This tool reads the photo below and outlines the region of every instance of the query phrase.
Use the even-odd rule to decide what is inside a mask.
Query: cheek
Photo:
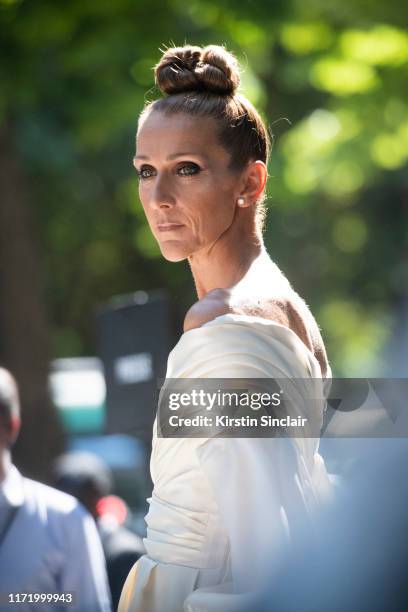
[[[233,220],[234,212],[233,196],[230,190],[215,185],[211,190],[207,190],[202,199],[202,206],[200,206],[200,213],[199,218],[201,225],[202,232],[212,239],[216,238],[229,227]]]
[[[231,221],[234,213],[233,194],[231,187],[227,187],[220,181],[210,179],[186,189],[180,199],[180,204],[188,217],[190,217],[193,224],[202,230],[213,228],[221,227],[225,230],[225,224]]]
[[[150,201],[149,192],[148,188],[144,186],[140,186],[139,189],[139,198],[140,202],[139,206],[141,205],[145,215],[150,225],[151,219],[153,218],[152,209],[152,208],[149,203]]]

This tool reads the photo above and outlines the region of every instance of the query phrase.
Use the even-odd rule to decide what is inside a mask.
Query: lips
[[[184,226],[182,224],[174,223],[163,223],[157,225],[157,229],[161,232],[170,231],[178,229]]]

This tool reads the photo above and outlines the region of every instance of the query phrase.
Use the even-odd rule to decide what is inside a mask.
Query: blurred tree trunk
[[[41,273],[41,267],[32,225],[32,212],[30,208],[30,188],[21,163],[13,144],[12,125],[6,121],[0,129],[0,364],[11,370],[18,382],[22,406],[22,428],[18,442],[13,453],[14,461],[26,475],[47,481],[52,458],[61,451],[63,444],[62,428],[48,396],[47,383],[49,363],[49,330],[44,298],[44,285]]]

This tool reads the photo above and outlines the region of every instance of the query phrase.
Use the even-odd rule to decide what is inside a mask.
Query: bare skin
[[[187,312],[184,323],[184,331],[198,327],[220,315],[228,313],[252,315],[274,321],[293,330],[320,362],[323,377],[327,371],[327,356],[317,323],[303,299],[293,290],[288,281],[266,252],[256,221],[256,204],[264,192],[267,176],[267,169],[262,161],[250,161],[241,173],[234,172],[229,168],[230,156],[218,141],[215,121],[209,118],[203,119],[183,114],[168,116],[155,111],[146,116],[139,127],[134,163],[139,175],[139,194],[147,219],[164,257],[170,261],[188,260],[195,283],[198,300]],[[238,198],[244,198],[243,206],[238,205]]]
[[[5,479],[11,462],[11,454],[10,449],[17,439],[20,429],[21,422],[19,417],[15,415],[13,416],[7,415],[0,411],[0,483]],[[0,387],[4,393],[8,395],[10,393],[15,394],[17,391],[15,383],[8,371],[3,368],[0,368]]]
[[[20,420],[15,418],[10,420],[3,415],[0,415],[0,483],[4,480],[6,476],[11,463],[11,452],[10,450],[18,435],[20,427]]]

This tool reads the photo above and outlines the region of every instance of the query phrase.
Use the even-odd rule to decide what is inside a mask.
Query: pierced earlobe
[[[237,202],[238,206],[244,206],[245,204],[245,198],[241,196],[242,197],[238,197]]]

